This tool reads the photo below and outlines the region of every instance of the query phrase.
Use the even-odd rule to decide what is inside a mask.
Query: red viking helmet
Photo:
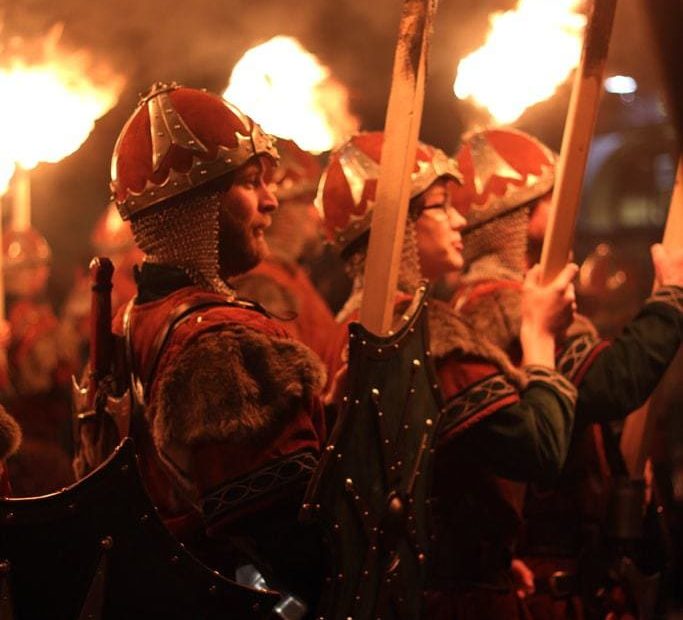
[[[128,219],[132,215],[169,198],[181,194],[238,168],[255,155],[267,155],[277,160],[277,153],[272,140],[258,125],[232,105],[218,96],[205,91],[182,87],[174,83],[170,84],[157,83],[142,99],[122,130],[115,145],[111,167],[111,189],[122,219]]]
[[[301,199],[307,201],[313,200],[322,171],[320,160],[313,154],[300,148],[293,140],[277,138],[276,146],[280,157],[278,166],[273,172],[273,177],[271,182],[274,186],[274,192],[279,200]]]
[[[331,154],[329,163],[321,179],[316,200],[316,205],[323,218],[328,236],[343,250],[355,241],[370,228],[372,206],[375,196],[384,136],[382,132],[359,133]],[[455,161],[439,149],[423,143],[418,143],[415,166],[411,175],[411,199],[425,191],[439,177],[448,177],[460,181],[461,177]]]
[[[534,199],[542,196],[552,189],[554,182],[554,172],[556,155],[539,141],[526,133],[512,129],[489,129],[471,133],[466,136],[456,155],[456,160],[464,178],[463,185],[456,190],[454,198],[455,206],[467,218],[469,226],[476,226],[523,205]]]

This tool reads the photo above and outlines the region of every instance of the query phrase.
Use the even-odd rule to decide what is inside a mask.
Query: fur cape
[[[464,281],[464,285],[456,301],[456,305],[464,317],[472,326],[477,333],[486,334],[487,338],[503,351],[511,351],[517,345],[521,328],[521,305],[522,293],[521,286],[506,286],[506,283],[515,283],[505,279],[475,281],[470,279]],[[596,329],[587,317],[575,313],[574,321],[567,331],[566,340],[583,335],[598,336]],[[486,286],[489,282],[495,286],[490,287]],[[476,290],[480,285],[481,291]]]
[[[278,337],[235,323],[221,326],[220,330],[206,332],[190,342],[161,372],[154,411],[150,411],[154,438],[157,445],[177,444],[194,445],[211,441],[257,442],[277,428],[285,426],[304,408],[308,407],[314,395],[320,391],[325,381],[325,372],[318,357],[303,345],[289,338]]]

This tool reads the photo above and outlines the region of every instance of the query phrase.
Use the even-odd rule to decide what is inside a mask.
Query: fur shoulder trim
[[[461,313],[477,332],[483,334],[494,344],[505,351],[509,351],[519,338],[521,326],[521,290],[515,286],[498,286],[486,287],[484,282],[480,287],[476,285],[465,292],[465,296],[458,305]],[[481,293],[477,292],[479,288],[483,289]]]
[[[22,436],[21,428],[14,418],[0,405],[0,460],[3,460],[15,453],[21,444]]]
[[[442,358],[453,352],[458,351],[464,354],[476,356],[489,361],[498,367],[504,375],[520,389],[525,388],[527,381],[524,372],[515,367],[505,351],[488,339],[465,318],[459,315],[446,303],[436,300],[430,300],[429,311],[430,350],[435,358]]]
[[[228,324],[220,330],[204,333],[191,343],[165,367],[159,378],[159,387],[155,410],[151,411],[154,437],[159,446],[171,442],[192,445],[206,441],[232,441],[257,440],[281,425],[286,425],[325,384],[325,371],[318,357],[305,346],[291,339],[274,337],[239,324]]]

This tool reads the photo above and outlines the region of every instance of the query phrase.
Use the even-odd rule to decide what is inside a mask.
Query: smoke
[[[87,50],[97,62],[106,63],[127,82],[117,106],[97,123],[94,131],[78,152],[56,164],[39,166],[33,173],[33,221],[53,245],[56,272],[53,279],[58,297],[63,295],[71,279],[74,262],[84,263],[90,252],[87,240],[93,224],[108,202],[109,161],[116,135],[135,106],[139,94],[156,81],[173,81],[221,93],[227,85],[232,65],[249,48],[278,34],[295,36],[333,70],[333,74],[350,89],[352,112],[361,119],[363,130],[382,129],[401,4],[396,0],[306,0],[302,3],[283,0],[115,0],[0,0],[0,57],[14,37],[43,37],[55,23],[64,23],[61,45]],[[437,16],[433,40],[421,138],[452,153],[468,120],[469,111],[453,98],[451,87],[458,59],[482,43],[489,12],[514,6],[514,0],[441,0]],[[560,104],[551,119],[541,119],[541,125],[558,136],[566,108]],[[556,147],[556,140],[540,135]]]

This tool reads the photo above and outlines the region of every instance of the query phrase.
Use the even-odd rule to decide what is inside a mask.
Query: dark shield
[[[350,326],[348,394],[346,405],[336,423],[328,446],[307,495],[303,513],[318,519],[324,530],[331,554],[332,571],[327,580],[319,616],[328,619],[414,619],[419,617],[430,543],[429,500],[434,439],[439,420],[440,400],[433,369],[429,358],[425,290],[423,286],[413,304],[416,309],[404,315],[405,324],[393,336],[377,337],[355,323]]]
[[[127,438],[116,450],[112,456],[92,473],[74,485],[58,493],[36,498],[0,499],[0,569],[0,591],[5,597],[2,609],[14,620],[49,618],[53,620],[78,620],[88,618],[96,620],[189,619],[265,618],[279,597],[276,593],[243,587],[213,571],[193,557],[165,528],[145,491],[137,468],[133,442]]]

